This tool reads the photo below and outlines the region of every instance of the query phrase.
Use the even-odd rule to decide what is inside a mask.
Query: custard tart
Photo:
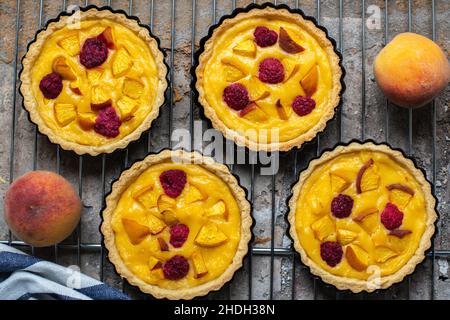
[[[424,260],[426,250],[430,248],[437,215],[435,207],[436,201],[431,191],[431,187],[421,171],[415,167],[414,163],[400,152],[385,145],[377,145],[371,142],[362,144],[354,142],[346,146],[339,146],[332,151],[325,152],[320,158],[312,161],[307,169],[301,173],[298,183],[293,187],[293,195],[289,202],[290,234],[294,241],[294,247],[300,254],[302,262],[308,266],[313,274],[318,276],[324,281],[340,289],[348,289],[355,293],[387,288],[400,281],[413,272],[418,264]]]
[[[109,251],[109,259],[115,266],[118,273],[132,284],[157,298],[180,299],[189,299],[206,294],[212,290],[218,290],[233,277],[235,271],[241,267],[251,236],[251,225],[250,206],[245,193],[227,167],[197,153],[166,150],[158,154],[151,155],[124,172],[113,185],[111,194],[107,196],[101,229],[106,247]]]
[[[213,126],[222,132],[224,136],[240,145],[255,151],[262,150],[285,151],[311,140],[325,128],[327,122],[333,117],[340,100],[342,71],[339,54],[335,50],[334,41],[329,38],[323,28],[317,26],[313,20],[305,17],[298,11],[291,11],[285,6],[251,6],[245,10],[238,10],[234,16],[225,18],[201,43],[202,49],[195,72],[196,78],[195,88],[198,92],[199,101]]]
[[[148,28],[139,24],[137,18],[131,18],[122,11],[113,11],[103,8],[90,7],[70,14],[63,13],[55,20],[50,21],[45,29],[38,32],[34,41],[29,46],[23,61],[20,91],[24,98],[24,107],[29,113],[31,121],[37,125],[40,132],[48,137],[51,142],[58,144],[64,149],[73,151],[79,154],[97,155],[101,153],[109,153],[119,148],[125,148],[130,142],[139,138],[142,132],[149,129],[153,120],[158,116],[160,107],[164,101],[164,94],[167,87],[167,69],[164,63],[164,56],[158,46],[158,40],[151,35]]]

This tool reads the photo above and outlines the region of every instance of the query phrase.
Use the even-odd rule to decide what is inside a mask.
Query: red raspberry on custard
[[[80,52],[80,63],[89,69],[99,66],[106,61],[108,54],[108,49],[105,43],[97,38],[88,38],[84,43]]]
[[[278,39],[278,35],[275,31],[268,28],[264,26],[257,26],[255,30],[253,36],[254,34],[254,40],[258,46],[262,47],[266,47],[274,45],[277,41]]]
[[[341,246],[338,242],[326,241],[328,242],[321,243],[320,248],[320,253],[321,257],[329,266],[334,267],[338,264],[339,264],[342,259],[343,254],[343,250]]]
[[[177,224],[173,226],[172,226],[170,230],[170,242],[173,247],[178,248],[182,246],[187,239],[189,234],[189,227],[184,224]]]
[[[173,280],[177,280],[182,278],[186,276],[189,270],[189,266],[188,261],[184,257],[179,255],[175,255],[163,264],[163,269],[164,277],[167,279]]]
[[[285,74],[284,73],[284,68],[281,62],[276,58],[267,58],[259,63],[258,77],[262,82],[272,84],[276,84],[282,82],[284,79]]]
[[[116,112],[113,107],[109,106],[109,107],[102,109],[99,113],[95,121],[94,128],[95,132],[109,138],[113,138],[119,135],[119,129],[121,122]]]
[[[174,170],[169,170],[165,171],[159,176],[160,182],[164,190],[165,194],[172,198],[178,197],[182,192],[185,186],[187,178],[185,172],[181,170],[176,169]]]
[[[45,98],[50,99],[54,99],[59,96],[63,88],[62,77],[57,73],[50,73],[43,77],[40,82],[39,87],[41,91]]]
[[[307,115],[312,112],[316,105],[315,100],[309,97],[303,96],[297,96],[294,100],[292,104],[293,109],[299,116],[303,116]]]
[[[403,218],[404,214],[399,210],[397,206],[391,203],[387,203],[387,204],[384,209],[380,216],[381,222],[388,230],[392,230],[398,228],[402,223]]]
[[[334,197],[334,198],[331,203],[331,211],[333,215],[337,218],[345,218],[349,216],[351,214],[354,201],[353,200],[350,196],[342,194],[337,195],[339,196]]]
[[[223,92],[223,99],[228,106],[235,110],[241,110],[248,105],[250,101],[248,92],[245,86],[239,83],[233,83],[225,88]]]

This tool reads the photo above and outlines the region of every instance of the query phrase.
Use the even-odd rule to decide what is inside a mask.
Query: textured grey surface
[[[286,235],[286,201],[296,174],[306,167],[309,160],[326,148],[332,147],[341,140],[345,142],[355,138],[371,138],[380,142],[386,141],[412,155],[426,172],[429,180],[433,180],[432,152],[434,146],[436,154],[436,194],[439,200],[440,220],[438,224],[439,230],[435,241],[436,249],[449,250],[450,220],[449,156],[450,132],[450,120],[448,107],[449,89],[436,100],[436,140],[433,141],[433,114],[431,105],[413,111],[411,123],[407,110],[388,104],[374,82],[372,70],[373,59],[385,42],[385,1],[375,0],[365,1],[366,10],[373,4],[380,8],[381,27],[377,29],[366,28],[364,51],[362,43],[362,1],[343,1],[342,43],[339,43],[339,0],[277,1],[295,7],[298,3],[307,15],[315,16],[319,13],[320,24],[326,27],[342,50],[346,87],[340,114],[315,141],[299,151],[282,154],[280,158],[280,169],[273,182],[271,176],[260,176],[255,166],[254,195],[255,247],[271,248],[271,233],[272,213],[275,218],[274,247],[290,248],[291,244]],[[29,122],[18,93],[14,104],[14,82],[16,19],[16,1],[8,0],[0,2],[0,19],[2,26],[0,41],[0,134],[0,196],[4,195],[10,181],[33,168],[57,171],[57,148],[40,135],[35,136],[35,127]],[[429,299],[433,280],[435,298],[450,299],[450,284],[447,258],[435,258],[435,279],[431,279],[432,261],[429,257],[407,281],[382,292],[356,295],[341,293],[313,278],[300,263],[297,255],[275,256],[273,270],[273,298],[290,300],[294,283],[294,299],[313,299],[316,287],[316,298]],[[66,243],[76,244],[79,237],[82,243],[99,243],[101,239],[98,229],[102,204],[102,156],[95,158],[85,156],[81,160],[70,152],[60,151],[60,173],[80,189],[85,207],[80,228]],[[192,25],[192,0],[176,0],[175,5],[175,33],[173,53],[173,118],[172,127],[189,129],[190,111],[190,80]],[[109,191],[111,181],[117,178],[124,167],[147,154],[147,146],[153,152],[169,146],[169,103],[162,110],[150,133],[131,145],[128,152],[121,151],[105,157],[105,192]],[[55,259],[63,265],[80,264],[82,271],[98,279],[102,274],[105,281],[119,288],[123,288],[135,298],[146,298],[139,291],[121,282],[107,259],[102,259],[99,250],[82,250],[79,262],[76,250],[60,246],[57,250],[53,248],[35,249],[34,253],[42,258]],[[249,295],[249,275],[252,280],[251,297],[255,299],[270,299],[271,261],[269,255],[253,255],[251,272],[247,260],[243,269],[237,273],[233,281],[219,292],[210,294],[207,298],[226,298],[247,299]],[[20,60],[26,51],[26,44],[31,40],[39,26],[57,15],[63,8],[63,1],[43,1],[43,8],[38,1],[22,0],[20,6],[17,63],[20,71]],[[214,1],[210,0],[196,0],[195,48],[214,20],[232,11],[233,0],[217,0],[213,14]],[[170,66],[172,1],[154,0],[153,32],[161,39]],[[411,30],[432,37],[432,0],[411,1]],[[397,33],[408,31],[408,0],[394,1],[388,0],[388,41]],[[436,42],[449,52],[449,38],[450,3],[445,0],[436,0]],[[151,24],[151,1],[133,1],[131,8],[133,14],[138,16],[143,24]],[[234,169],[247,189],[251,190],[251,171],[249,165],[235,165]],[[113,0],[113,7],[129,11],[130,2]],[[0,240],[8,240],[8,229],[0,218]],[[198,106],[193,105],[193,119],[200,119]],[[13,119],[16,127],[13,146],[11,140]],[[67,1],[66,5],[84,5],[84,1],[80,2]],[[236,1],[236,6],[244,6],[252,1]],[[108,1],[92,1],[88,4],[105,5]],[[294,282],[292,275],[293,262],[295,266]],[[42,8],[42,20],[39,22],[39,13]],[[18,246],[30,253],[30,248]],[[9,158],[12,147],[14,159]],[[208,122],[202,121],[205,128],[209,126]],[[272,204],[272,190],[276,194]],[[372,15],[366,11],[366,18]]]

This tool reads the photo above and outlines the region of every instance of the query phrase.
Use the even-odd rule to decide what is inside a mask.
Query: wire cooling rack
[[[381,142],[386,141],[405,150],[407,154],[420,156],[419,163],[428,168],[427,174],[435,192],[439,174],[437,151],[447,147],[437,136],[439,113],[446,101],[436,100],[421,111],[400,109],[392,105],[377,91],[369,67],[377,51],[399,31],[425,31],[430,38],[437,40],[438,30],[437,4],[444,6],[443,1],[367,1],[321,0],[299,1],[282,1],[293,8],[300,8],[330,30],[344,58],[343,63],[347,71],[346,81],[347,89],[336,117],[324,132],[304,148],[280,155],[281,172],[269,177],[261,177],[258,173],[259,165],[230,165],[231,170],[240,177],[248,189],[249,200],[254,204],[255,240],[243,266],[231,282],[218,292],[209,294],[207,298],[269,299],[380,298],[420,298],[433,299],[441,291],[437,288],[436,259],[449,260],[450,249],[440,246],[438,250],[433,246],[426,260],[411,277],[387,290],[370,294],[354,294],[338,291],[310,275],[308,271],[300,262],[285,234],[287,226],[283,218],[287,210],[285,202],[290,193],[290,186],[310,159],[320,154],[323,149],[353,138],[365,139],[369,137]],[[85,206],[82,221],[70,239],[51,248],[43,249],[33,248],[14,238],[10,232],[0,241],[62,264],[75,264],[91,275],[122,289],[136,298],[150,298],[120,279],[114,272],[105,255],[98,229],[100,221],[99,214],[111,182],[134,160],[172,145],[170,138],[175,125],[182,123],[193,133],[195,120],[201,119],[194,95],[189,89],[190,70],[199,39],[207,34],[207,28],[218,21],[221,16],[253,2],[232,0],[102,1],[75,3],[81,6],[93,4],[110,6],[115,9],[122,9],[148,23],[154,34],[162,39],[168,65],[170,85],[166,104],[151,131],[125,150],[97,157],[76,156],[51,144],[39,134],[35,126],[24,119],[21,98],[18,94],[20,63],[26,43],[34,37],[34,32],[44,26],[47,21],[74,3],[63,0],[59,5],[54,2],[18,0],[10,6],[15,8],[15,33],[13,49],[13,80],[10,85],[12,94],[10,134],[2,143],[9,143],[9,183],[21,173],[33,169],[50,169],[67,176],[76,186]],[[380,24],[375,32],[366,22],[368,18],[379,19]],[[178,62],[178,56],[188,61],[184,68]],[[176,114],[180,108],[184,108],[186,116]],[[400,133],[396,130],[398,121],[403,123]],[[442,21],[443,31],[448,33],[448,26]],[[188,88],[181,98],[179,90]],[[437,196],[444,202],[445,192]],[[351,74],[358,74],[356,82]],[[449,213],[441,211],[441,217]],[[438,296],[449,300],[450,296]],[[441,231],[446,225],[440,224]]]

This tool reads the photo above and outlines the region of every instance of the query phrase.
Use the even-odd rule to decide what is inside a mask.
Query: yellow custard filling
[[[329,107],[332,84],[332,72],[327,54],[315,37],[293,21],[268,15],[267,17],[254,17],[240,21],[228,28],[217,40],[213,47],[213,52],[205,67],[204,74],[204,89],[207,101],[214,110],[218,117],[228,128],[238,132],[253,141],[267,143],[279,141],[283,142],[291,140],[307,132],[317,124]],[[261,47],[254,43],[254,31],[257,26],[264,26],[280,34],[280,27],[284,28],[294,42],[303,47],[304,51],[297,53],[287,53],[280,48],[279,41],[272,46]],[[257,108],[243,115],[227,106],[223,99],[223,90],[232,83],[241,83],[248,89],[250,100],[256,102]],[[281,62],[284,68],[284,81],[276,84],[265,83],[259,80],[258,75],[259,63],[267,58],[276,58]],[[316,105],[312,112],[304,116],[298,116],[291,107],[296,96],[308,96],[315,100]],[[281,115],[276,106],[278,99],[284,110]],[[270,134],[269,129],[278,129],[278,133]]]
[[[141,174],[122,194],[112,217],[112,228],[115,234],[115,244],[122,259],[129,270],[145,282],[165,289],[177,289],[194,287],[217,278],[230,266],[235,255],[240,239],[240,227],[241,223],[239,206],[228,185],[220,178],[203,167],[193,164],[180,164],[167,161],[150,167]],[[175,198],[168,197],[161,185],[159,177],[164,171],[176,169],[184,171],[188,179],[181,194]],[[165,278],[162,266],[175,255],[182,255],[189,262],[189,270],[186,276],[175,280]],[[190,228],[187,240],[179,247],[174,247],[170,240],[171,236],[170,232],[171,226],[183,224]],[[165,244],[167,251],[165,251],[161,243]]]
[[[316,167],[307,178],[300,191],[295,214],[295,227],[299,240],[307,255],[321,268],[337,276],[365,280],[379,271],[381,276],[392,275],[407,263],[415,253],[419,245],[426,226],[426,203],[420,184],[400,163],[386,153],[375,151],[359,151],[343,153]],[[345,218],[336,218],[331,211],[331,201],[340,194],[349,195],[354,200],[351,215]],[[321,244],[328,241],[340,243],[343,252],[342,259],[336,266],[329,266],[321,257]],[[388,229],[381,221],[383,211],[388,203],[394,204],[404,215],[400,227]],[[405,234],[401,237],[393,236],[400,230]],[[357,178],[362,172],[361,181],[357,184]],[[358,194],[358,184],[360,189]]]
[[[79,24],[67,26],[52,33],[45,41],[40,53],[31,69],[32,81],[32,90],[37,102],[37,108],[42,119],[57,135],[68,141],[91,146],[99,146],[111,143],[122,139],[135,130],[149,114],[154,104],[156,94],[154,89],[158,87],[158,72],[156,62],[148,45],[135,33],[121,24],[108,19],[82,20]],[[96,37],[104,32],[108,27],[111,31],[114,43],[114,48],[109,48],[107,60],[99,66],[88,69],[79,62],[79,53],[86,39]],[[91,104],[100,104],[109,101],[122,122],[119,128],[119,134],[113,138],[106,137],[94,131],[93,127],[99,111]],[[63,90],[56,99],[46,99],[39,88],[40,81],[45,76],[55,71],[55,60],[60,61],[64,68],[68,68],[69,77],[63,77]]]

